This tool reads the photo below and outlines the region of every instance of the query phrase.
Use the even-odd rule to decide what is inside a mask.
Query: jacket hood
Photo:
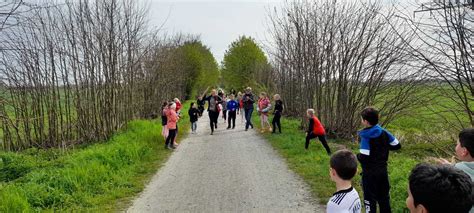
[[[369,127],[362,130],[359,133],[361,137],[370,138],[375,138],[379,137],[382,133],[383,130],[381,126],[377,125],[371,127]]]

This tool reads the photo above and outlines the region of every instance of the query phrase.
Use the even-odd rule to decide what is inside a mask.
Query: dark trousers
[[[203,116],[202,115],[204,111],[204,106],[203,105],[199,105],[198,108],[199,112],[199,116]]]
[[[228,111],[228,128],[231,128],[231,121],[232,123],[232,128],[235,128],[236,112],[237,111]]]
[[[178,129],[170,129],[169,132],[167,139],[166,137],[165,146],[168,146],[166,147],[171,146],[172,146],[176,136],[177,130]]]
[[[312,132],[306,136],[305,149],[308,149],[309,145],[311,139],[313,139],[317,137],[320,140],[329,155],[331,153],[330,149],[327,143],[325,135],[316,135]]]
[[[281,113],[277,112],[277,114],[276,112],[272,120],[273,130],[273,132],[276,132],[276,127],[278,127],[280,134],[281,132],[281,123],[280,121],[281,117]]]
[[[225,121],[227,118],[227,110],[223,110],[223,117]]]
[[[366,212],[371,213],[377,213],[377,203],[379,206],[381,213],[391,213],[390,201],[390,197],[389,193],[390,189],[389,179],[388,175],[387,168],[382,168],[372,169],[368,171],[363,169],[362,176],[362,186],[364,197],[364,203],[366,210]]]
[[[253,129],[253,123],[252,125],[251,119],[253,111],[253,109],[245,109],[245,113],[246,125],[245,129],[249,129],[247,128],[252,127]]]
[[[212,132],[214,132],[214,128],[217,128],[217,124],[219,113],[214,111],[208,111],[209,116],[210,120],[211,133]]]

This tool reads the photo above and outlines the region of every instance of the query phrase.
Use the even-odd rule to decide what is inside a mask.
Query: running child
[[[199,111],[196,106],[194,102],[192,103],[191,103],[189,111],[188,109],[188,114],[190,118],[192,134],[195,134],[197,129],[197,123],[200,111],[199,113]]]
[[[307,112],[307,116],[309,120],[308,131],[307,129],[306,136],[305,149],[308,150],[309,144],[311,139],[313,139],[317,137],[321,142],[325,149],[328,155],[331,155],[331,151],[326,140],[326,134],[325,130],[323,126],[319,120],[315,115],[315,113],[314,109],[308,109]]]
[[[228,125],[227,129],[230,129],[231,127],[231,122],[232,124],[232,129],[236,128],[235,127],[236,113],[239,106],[237,102],[237,101],[234,100],[234,96],[232,93],[229,97],[229,101],[227,102],[228,118]]]

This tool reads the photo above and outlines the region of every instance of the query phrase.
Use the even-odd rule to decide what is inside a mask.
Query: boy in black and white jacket
[[[361,202],[357,191],[352,187],[352,183],[351,181],[357,172],[357,160],[355,155],[351,151],[347,150],[340,150],[333,154],[330,160],[330,176],[332,180],[336,183],[336,187],[338,191],[331,197],[327,204],[327,213],[361,213]]]

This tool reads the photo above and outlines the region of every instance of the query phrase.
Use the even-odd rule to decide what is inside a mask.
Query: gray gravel
[[[226,130],[227,125],[219,117],[219,126],[214,135],[210,135],[209,119],[205,113],[198,123],[198,133],[189,135],[161,169],[153,178],[141,195],[134,202],[128,212],[325,212],[311,196],[307,186],[292,172],[268,143],[253,130],[245,131],[238,115],[237,126],[235,130]]]

